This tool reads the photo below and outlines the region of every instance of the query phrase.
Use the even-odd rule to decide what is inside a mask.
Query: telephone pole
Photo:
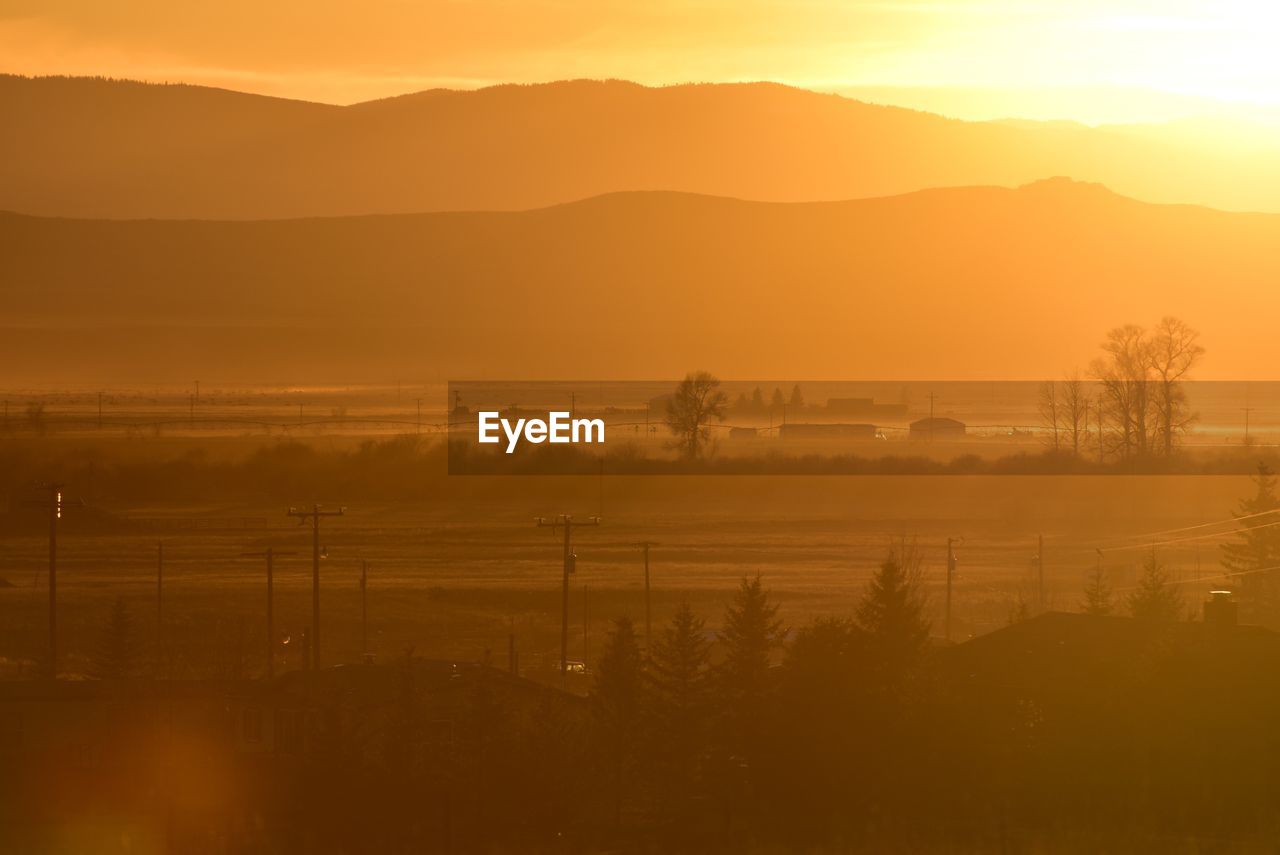
[[[163,578],[164,556],[163,542],[157,540],[156,587],[156,644],[157,672],[162,670],[161,666],[164,660],[163,587]]]
[[[1039,613],[1045,612],[1045,593],[1044,570],[1044,539],[1042,533],[1038,538],[1037,554],[1036,557],[1038,576],[1038,597]]]
[[[294,552],[277,552],[272,547],[262,552],[253,552],[241,553],[241,557],[266,558],[266,580],[267,584],[266,615],[267,653],[266,659],[268,680],[274,677],[274,649],[275,645],[274,624],[273,582],[274,557],[279,556],[290,556],[298,554]]]
[[[646,652],[650,649],[652,643],[650,565],[650,548],[658,544],[653,541],[642,541],[634,544],[643,550],[644,569],[645,605],[645,638]]]
[[[563,565],[562,598],[561,643],[560,668],[562,689],[567,689],[567,656],[568,634],[569,591],[569,577],[575,571],[576,557],[572,550],[572,532],[574,528],[599,526],[601,521],[599,517],[591,517],[584,521],[575,521],[570,514],[562,514],[552,519],[536,518],[537,527],[549,527],[553,529],[563,528]]]
[[[312,607],[313,617],[309,641],[311,669],[318,670],[320,658],[320,598],[319,594],[320,580],[320,521],[322,517],[336,517],[345,515],[345,506],[335,511],[323,511],[320,504],[314,504],[311,510],[301,510],[291,507],[286,515],[299,519],[300,526],[310,520],[312,525],[313,541],[312,557],[313,561],[313,576]]]
[[[48,494],[49,534],[49,594],[48,617],[49,647],[49,676],[56,680],[58,673],[57,617],[57,533],[62,514],[63,503],[62,484],[49,484],[42,487]]]
[[[360,581],[362,622],[361,626],[362,648],[362,663],[368,654],[367,631],[367,576],[368,564],[367,560],[362,560],[361,565],[361,576]]]
[[[946,577],[945,608],[945,637],[947,641],[952,641],[952,595],[953,583],[956,567],[956,559],[954,551],[955,538],[948,537],[947,542]]]

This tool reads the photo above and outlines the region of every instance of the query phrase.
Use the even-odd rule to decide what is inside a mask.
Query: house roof
[[[966,424],[953,418],[945,417],[936,417],[930,418],[926,417],[915,421],[910,424],[910,429],[947,428],[964,428]]]
[[[939,659],[945,675],[953,685],[985,690],[1007,689],[1021,693],[1074,694],[1083,698],[1161,678],[1244,692],[1264,674],[1280,673],[1280,634],[1254,626],[1218,626],[1197,622],[1164,622],[1122,617],[1049,612],[941,651]]]

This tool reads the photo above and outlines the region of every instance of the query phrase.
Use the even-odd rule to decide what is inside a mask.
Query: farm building
[[[963,422],[947,417],[933,417],[920,419],[910,424],[909,435],[911,440],[948,440],[962,438],[966,435],[966,426]]]

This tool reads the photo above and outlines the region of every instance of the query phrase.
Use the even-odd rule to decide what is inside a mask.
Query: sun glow
[[[435,87],[472,88],[499,82],[535,82],[576,77],[628,79],[648,84],[706,81],[771,80],[825,90],[895,92],[903,104],[972,119],[1012,115],[1097,122],[1145,121],[1209,114],[1254,118],[1280,112],[1280,6],[1258,0],[1110,0],[952,0],[658,0],[645,4],[591,0],[473,0],[375,1],[356,7],[331,0],[282,0],[265,16],[259,4],[233,2],[210,9],[185,5],[53,3],[0,12],[0,71],[25,74],[89,74],[198,83],[343,104]]]

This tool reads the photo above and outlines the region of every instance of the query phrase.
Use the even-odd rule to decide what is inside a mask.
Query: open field
[[[1021,602],[1035,611],[1040,594],[1034,564],[1038,535],[1045,535],[1045,608],[1075,609],[1098,546],[1117,590],[1132,584],[1148,543],[1163,541],[1160,556],[1183,582],[1189,608],[1196,608],[1220,571],[1216,551],[1229,525],[1164,535],[1149,533],[1224,520],[1250,485],[1244,477],[653,477],[471,478],[454,476],[432,481],[433,497],[411,502],[351,502],[346,516],[324,524],[322,657],[328,662],[358,660],[360,652],[360,561],[369,561],[369,649],[383,659],[412,646],[421,655],[506,663],[508,633],[514,631],[525,673],[549,675],[558,653],[561,542],[549,531],[534,528],[534,516],[601,514],[604,525],[575,535],[578,572],[572,581],[570,657],[583,658],[584,585],[587,589],[588,644],[601,639],[607,620],[625,613],[643,623],[643,568],[637,541],[651,539],[654,625],[687,599],[715,628],[739,578],[762,573],[792,627],[818,615],[851,613],[877,561],[895,538],[915,539],[923,553],[937,632],[941,633],[946,538],[960,538],[954,598],[954,637],[961,638],[1003,627]],[[67,672],[82,669],[117,596],[126,599],[148,657],[155,631],[154,574],[157,542],[165,548],[165,621],[172,668],[258,672],[263,664],[265,586],[263,560],[239,557],[269,546],[298,554],[276,559],[276,628],[295,637],[310,620],[310,530],[285,517],[286,502],[138,503],[100,497],[67,510],[59,547],[60,630]],[[44,654],[47,536],[43,518],[15,504],[8,529],[0,540],[0,575],[14,587],[0,589],[0,640],[11,671]],[[296,505],[320,498],[331,508],[343,501],[340,488],[331,496],[297,495]],[[280,648],[287,666],[300,664],[296,644]],[[78,513],[95,518],[93,525],[76,523]]]

